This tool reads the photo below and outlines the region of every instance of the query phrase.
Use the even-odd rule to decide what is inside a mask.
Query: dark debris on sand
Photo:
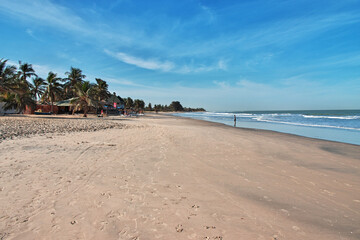
[[[118,128],[123,128],[125,125],[117,122],[101,119],[79,119],[65,118],[61,119],[51,118],[44,118],[10,117],[0,117],[0,142],[6,139],[11,139],[21,137],[28,137],[34,135],[46,135],[50,133],[59,133],[61,134],[73,132],[91,132],[105,129]]]

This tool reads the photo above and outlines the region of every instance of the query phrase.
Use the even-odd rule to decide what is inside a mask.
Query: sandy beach
[[[360,239],[360,146],[313,139],[269,131],[234,128],[220,124],[159,114],[155,114],[134,118],[111,117],[102,119],[87,119],[23,117],[0,117],[2,127],[5,121],[9,126],[2,128],[2,141],[0,145],[0,239],[223,239],[277,239]],[[27,134],[18,134],[13,130],[14,120],[19,125],[30,120],[44,124],[37,130]],[[76,126],[82,120],[81,126],[93,124],[91,128]],[[49,129],[56,120],[59,127]],[[75,126],[72,131],[65,131],[71,127]],[[32,129],[31,124],[24,128]]]

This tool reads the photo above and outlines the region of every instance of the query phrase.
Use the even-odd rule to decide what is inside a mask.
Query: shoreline
[[[162,114],[178,118],[183,118],[197,121],[201,121],[213,124],[220,126],[226,127],[232,129],[239,129],[243,131],[247,131],[264,132],[274,133],[282,135],[292,136],[297,138],[298,137],[310,140],[318,141],[322,141],[332,143],[351,145],[356,147],[360,147],[360,145],[358,144],[344,142],[332,140],[323,139],[319,138],[311,137],[304,136],[291,133],[282,132],[274,130],[262,129],[256,128],[238,127],[234,127],[230,125],[223,123],[212,121],[205,120],[201,119],[197,119],[189,117],[180,116],[176,116],[169,114]]]
[[[267,132],[287,135],[317,141],[323,141],[332,143],[336,143],[350,145],[358,147],[360,146],[360,144],[357,144],[326,139],[317,138],[315,137],[311,137],[300,135],[294,133],[290,133],[273,130],[247,127],[237,127],[239,126],[234,127],[230,125],[224,123],[206,120],[202,119],[198,119],[190,117],[171,115],[178,112],[159,112],[158,114],[154,113],[147,113],[144,115],[139,117],[145,118],[159,115],[168,116],[176,118],[185,119],[209,123],[210,125],[213,124],[220,127],[226,127],[232,129],[239,129],[244,131],[248,131]],[[8,114],[10,115],[0,116],[0,120],[3,118],[10,118],[15,117],[13,118],[46,119],[57,119],[80,120],[100,120],[111,121],[115,119],[120,120],[126,120],[130,117],[119,116],[115,115],[113,116],[109,116],[102,118],[97,117],[97,115],[88,114],[87,118],[83,118],[81,114],[73,115],[43,115],[45,116],[36,115],[12,114]]]
[[[282,130],[284,131],[274,128],[275,129],[270,129],[251,127],[237,127],[239,126],[234,127],[230,124],[202,119],[200,119],[184,116],[175,116],[178,117],[182,117],[196,120],[212,122],[226,125],[227,126],[235,128],[248,129],[258,130],[263,131],[271,131],[279,133],[288,134],[297,136],[302,137],[309,138],[326,141],[341,143],[349,144],[357,146],[360,146],[360,143],[349,142],[348,140],[342,140],[328,139],[325,137],[322,138],[318,137],[310,136],[306,134],[300,133],[295,133],[298,131],[291,132],[291,128],[300,128],[309,130],[326,131],[332,131],[345,130],[343,129],[334,128],[320,127],[315,127],[298,125],[286,124],[282,125],[280,123],[271,123],[274,124],[280,124],[277,127],[287,128],[289,130]],[[257,122],[254,124],[262,124],[258,122]],[[239,121],[239,125],[243,122]],[[268,123],[264,122],[266,123],[264,124],[270,124]],[[299,135],[302,134],[304,135]]]
[[[0,143],[0,213],[0,236],[4,239],[42,238],[53,239],[226,239],[340,239],[358,239],[360,235],[358,228],[360,199],[360,146],[334,142],[263,130],[234,128],[223,124],[162,114],[154,114],[136,118],[115,118],[108,121],[121,122],[125,127],[89,132],[73,132],[62,135],[53,134],[48,136],[34,135],[30,138],[6,140]]]

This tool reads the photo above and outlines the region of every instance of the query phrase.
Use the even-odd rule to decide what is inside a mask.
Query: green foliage
[[[183,107],[180,103],[179,101],[174,101],[170,104],[169,108],[172,110],[170,111],[183,111]]]
[[[42,100],[47,102],[51,104],[51,110],[53,113],[53,104],[56,100],[60,100],[60,97],[62,93],[62,86],[60,82],[61,80],[62,79],[56,76],[58,75],[52,72],[49,72],[46,81],[46,87],[43,95],[42,96]]]
[[[152,105],[150,102],[147,107],[144,109],[148,111],[152,111],[153,110]]]
[[[0,59],[0,93],[13,92],[14,82],[16,75],[16,67],[14,66],[8,66],[7,63],[8,60]]]
[[[145,106],[145,102],[144,101],[139,99],[135,99],[134,102],[134,108],[137,110],[144,110]]]
[[[75,87],[75,92],[76,96],[71,102],[74,107],[74,110],[83,110],[84,114],[83,116],[86,117],[89,110],[92,107],[96,108],[100,106],[99,104],[97,92],[96,85],[92,84],[88,81],[84,81],[84,82],[76,84]]]
[[[88,81],[84,80],[86,77],[79,68],[71,67],[69,72],[66,72],[67,77],[64,79],[59,78],[56,73],[50,72],[45,80],[37,76],[31,64],[19,62],[19,69],[15,66],[6,65],[8,60],[0,59],[0,101],[5,102],[5,108],[8,109],[14,108],[21,112],[25,110],[26,106],[35,107],[35,101],[39,99],[44,102],[52,105],[51,111],[53,111],[54,102],[73,98],[71,102],[74,106],[74,110],[84,110],[84,117],[91,108],[101,107],[100,102],[106,101],[113,96],[117,103],[117,99],[127,108],[131,108],[136,110],[177,111],[206,111],[202,108],[184,108],[179,101],[173,101],[169,106],[158,104],[153,107],[150,102],[145,109],[145,102],[139,98],[134,100],[130,97],[124,98],[117,96],[115,92],[111,95],[108,90],[108,84],[103,80],[99,78],[95,78],[96,84],[92,84]],[[27,80],[32,78],[32,84]]]
[[[33,79],[33,83],[31,87],[32,88],[31,91],[32,95],[35,100],[40,99],[42,98],[40,97],[44,94],[46,87],[45,89],[46,85],[45,80],[39,77],[37,77]]]
[[[32,98],[30,87],[31,85],[26,79],[30,76],[35,76],[34,70],[32,68],[31,64],[22,64],[19,61],[20,67],[19,72],[16,72],[17,68],[14,66],[6,66],[7,60],[0,59],[0,101],[5,102],[5,110],[13,109],[17,109],[19,112],[23,112],[26,108],[26,106],[33,107],[35,106],[35,102]]]
[[[95,92],[96,96],[99,101],[108,99],[110,95],[109,91],[108,90],[108,84],[103,80],[99,78],[95,78],[95,79],[97,83],[94,87]]]
[[[200,111],[207,111],[203,108],[190,108],[186,107],[184,108],[179,101],[173,101],[169,106],[167,105],[163,105],[159,104],[157,105],[155,104],[153,109],[156,111],[168,112],[175,111],[193,112]]]
[[[34,109],[36,105],[30,94],[26,93],[5,93],[7,94],[2,94],[0,97],[0,101],[5,102],[4,108],[5,110],[16,109],[19,113],[23,112],[26,108],[27,107],[33,108]]]
[[[86,77],[82,72],[82,70],[78,68],[71,67],[70,70],[70,72],[66,72],[65,74],[67,77],[62,81],[65,81],[64,86],[64,97],[67,98],[71,98],[76,96],[75,89],[77,84],[81,84],[84,80]]]
[[[24,84],[30,85],[29,84],[27,80],[27,79],[34,76],[36,77],[38,75],[36,75],[34,70],[32,66],[32,64],[24,63],[23,64],[20,60],[19,62],[19,66],[18,75],[19,80]]]
[[[129,97],[125,99],[125,106],[126,108],[130,108],[134,107],[134,103],[131,97]]]

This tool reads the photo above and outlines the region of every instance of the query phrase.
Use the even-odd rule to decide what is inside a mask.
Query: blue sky
[[[249,110],[360,109],[360,0],[297,0],[221,0],[155,0],[80,1],[20,0],[0,0],[0,58],[10,59],[11,64],[21,60],[32,64],[39,75],[45,77],[50,70],[62,76],[71,66],[81,68],[89,81],[93,81],[96,76],[109,82],[111,91],[123,97],[142,98],[146,103],[159,104],[168,104],[173,100],[179,100],[184,106],[201,107],[214,111]]]

